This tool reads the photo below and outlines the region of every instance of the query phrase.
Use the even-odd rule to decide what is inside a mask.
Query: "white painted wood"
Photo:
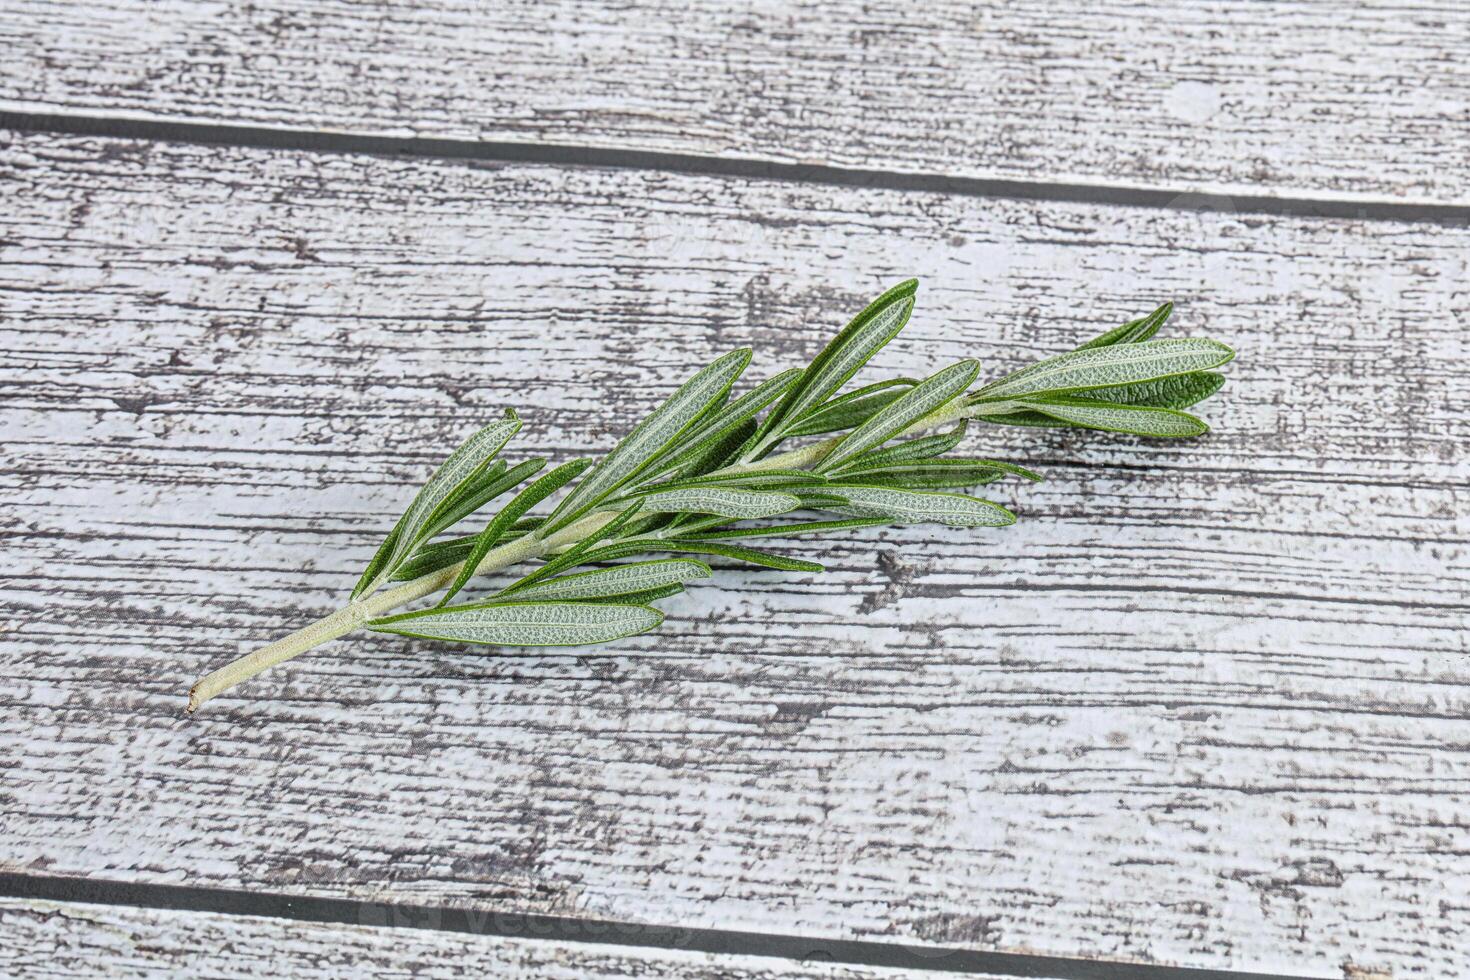
[[[1367,968],[1446,975],[1470,970],[1467,710],[1466,231],[1420,226],[982,200],[626,172],[469,165],[10,135],[1,156],[5,306],[0,417],[5,568],[0,743],[11,747],[0,792],[0,858],[13,870],[294,891],[727,928],[1305,973]],[[715,351],[754,342],[758,377],[808,355],[875,291],[914,271],[925,277],[916,319],[880,366],[910,373],[971,354],[993,375],[1173,297],[1180,331],[1223,338],[1241,350],[1206,439],[1170,445],[1103,436],[987,429],[972,444],[1040,467],[1050,482],[998,490],[1024,519],[1008,531],[882,530],[793,549],[830,564],[824,577],[727,568],[671,606],[665,629],[585,655],[495,656],[377,636],[335,644],[185,718],[183,691],[200,672],[329,610],[447,445],[508,403],[523,410],[525,453],[599,450]]]
[[[0,898],[0,973],[26,978],[127,977],[288,977],[301,980],[350,976],[438,978],[481,976],[587,980],[652,976],[680,980],[774,980],[778,978],[857,980],[930,976],[924,972],[612,945],[484,936],[417,930],[332,925],[251,916]]]
[[[954,175],[1252,194],[1470,203],[1470,5],[1456,0],[1417,0],[1412,4],[1293,2],[1203,4],[1182,0],[977,4],[957,0],[881,5],[839,0],[793,5],[782,1],[492,4],[477,0],[377,0],[371,4],[268,0],[236,5],[205,0],[107,0],[84,4],[7,0],[0,4],[0,105],[11,108],[389,134],[649,149]]]

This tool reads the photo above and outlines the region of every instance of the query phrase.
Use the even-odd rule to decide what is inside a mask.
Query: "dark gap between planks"
[[[601,944],[621,947],[763,957],[803,962],[896,968],[958,974],[979,973],[1072,980],[1292,980],[1282,975],[1163,966],[853,940],[840,940],[742,931],[643,924],[562,916],[364,901],[217,888],[112,881],[70,877],[0,873],[0,898],[108,905],[146,909],[259,917],[374,928],[401,928],[517,939]]]
[[[0,128],[16,131],[340,154],[357,154],[654,171],[964,196],[1094,204],[1226,214],[1243,213],[1296,217],[1437,223],[1458,227],[1470,226],[1470,206],[1386,201],[1323,200],[1259,195],[1232,195],[1086,184],[952,176],[826,165],[788,163],[742,158],[587,146],[425,138],[407,138],[217,124],[0,110]]]

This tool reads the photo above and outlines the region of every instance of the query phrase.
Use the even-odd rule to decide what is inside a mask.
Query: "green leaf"
[[[803,373],[801,378],[772,413],[758,434],[752,457],[769,446],[788,424],[800,419],[825,402],[847,382],[867,361],[898,334],[907,322],[913,309],[917,280],[910,279],[886,291],[853,319],[817,356]]]
[[[1185,438],[1201,435],[1208,431],[1208,425],[1193,415],[1175,410],[1142,406],[1129,406],[1085,399],[1056,397],[1051,399],[1022,402],[1027,408],[1078,426],[1106,431],[1164,438]]]
[[[378,570],[372,578],[360,580],[353,594],[355,600],[373,591],[424,539],[445,506],[481,475],[494,457],[520,428],[521,423],[513,411],[507,410],[505,419],[486,426],[463,443],[439,468],[420,491],[395,528],[393,545],[384,561],[378,563]]]
[[[843,486],[842,492],[849,502],[846,509],[861,516],[881,516],[900,523],[936,523],[951,526],[1005,526],[1015,523],[1015,515],[1007,509],[990,501],[957,494],[923,492],[876,486]]]
[[[655,461],[700,417],[723,398],[750,361],[751,351],[747,348],[733,351],[718,358],[685,383],[673,396],[636,426],[563,500],[537,534],[544,538],[581,517]]]
[[[983,421],[990,423],[1030,427],[1075,428],[1074,424],[1031,410],[1017,410],[1002,414],[987,414],[980,417]]]
[[[1109,331],[1090,341],[1078,346],[1077,351],[1120,344],[1136,343],[1148,340],[1155,335],[1172,314],[1174,307],[1171,302],[1166,302],[1144,318],[1131,321]]]
[[[718,433],[716,438],[704,440],[677,456],[670,456],[662,472],[669,475],[683,474],[694,475],[707,473],[725,466],[737,457],[741,449],[757,429],[758,425],[755,419],[746,419],[732,428]]]
[[[841,466],[835,468],[829,476],[866,469],[877,469],[887,465],[938,457],[951,450],[963,440],[968,426],[968,419],[949,432],[903,441],[887,448],[867,453],[849,460]]]
[[[1198,372],[1190,374],[1178,375],[1139,384],[1120,387],[1097,389],[1088,392],[1088,398],[1124,404],[1175,409],[1187,408],[1213,395],[1225,382],[1224,375],[1212,372]]]
[[[763,536],[786,536],[825,532],[835,530],[885,525],[887,521],[881,518],[852,518],[840,520],[804,522],[756,527],[740,527],[680,535],[681,539],[702,541]]]
[[[407,517],[406,513],[401,515],[370,560],[353,589],[352,597],[355,598],[371,585],[379,581],[380,577],[393,574],[394,570],[387,567],[388,562],[394,553],[398,539]]]
[[[656,468],[661,473],[680,468],[687,458],[696,458],[712,447],[722,442],[760,411],[787,391],[801,376],[801,370],[793,368],[761,383],[744,395],[710,412],[683,435],[672,445]]]
[[[586,553],[582,558],[583,564],[593,564],[618,560],[632,555],[658,552],[708,554],[734,558],[766,567],[795,571],[823,571],[823,566],[813,563],[714,540],[705,540],[701,537],[673,537],[669,538],[644,538],[621,541]]]
[[[886,390],[896,387],[911,387],[919,383],[914,379],[900,378],[875,383],[834,398],[783,430],[782,438],[793,438],[849,429],[859,425],[901,396],[904,392]]]
[[[882,445],[933,413],[949,404],[966,391],[978,373],[979,363],[974,360],[964,360],[941,370],[907,391],[848,434],[825,456],[817,467],[818,471],[829,470]]]
[[[639,497],[648,512],[713,514],[738,519],[756,519],[776,516],[799,508],[802,502],[795,496],[782,492],[710,487],[691,487],[655,492]]]
[[[1233,357],[1233,352],[1223,344],[1208,339],[1176,339],[1085,349],[1058,356],[1027,367],[979,389],[973,402],[989,402],[1041,395],[1134,384],[1159,378],[1205,370],[1224,364]]]
[[[961,468],[890,473],[882,472],[865,474],[860,478],[863,485],[925,491],[972,488],[998,482],[1003,475],[992,469],[966,467]]]
[[[678,538],[664,540],[657,543],[657,550],[716,555],[766,567],[789,571],[820,572],[825,570],[824,566],[816,563],[774,554],[756,549],[714,541]]]
[[[642,501],[635,501],[618,515],[582,540],[501,591],[500,596],[518,590],[550,577],[578,564],[584,563],[584,556],[603,540],[616,539],[641,509]]]
[[[695,579],[706,578],[711,574],[709,567],[702,562],[686,559],[662,559],[651,561],[625,564],[547,579],[514,594],[515,601],[583,600],[618,597],[686,583]]]
[[[648,631],[660,625],[664,617],[659,611],[648,606],[568,602],[516,602],[501,604],[479,603],[418,611],[372,620],[365,624],[372,630],[422,638],[506,646],[578,646],[606,642]]]
[[[437,571],[465,560],[473,551],[478,535],[468,535],[422,545],[415,554],[401,564],[390,576],[390,581],[407,581]]]
[[[832,484],[839,486],[849,482],[860,484],[870,475],[899,475],[931,472],[936,475],[944,471],[984,470],[997,476],[1010,474],[1035,482],[1043,482],[1043,478],[1035,472],[1015,464],[991,459],[963,458],[951,458],[916,460],[879,467],[846,470],[841,476],[832,477]]]
[[[823,484],[824,478],[805,470],[770,469],[751,472],[734,472],[723,474],[712,474],[647,486],[639,489],[628,496],[636,496],[676,489],[699,487],[732,487],[768,489]]]
[[[639,605],[648,605],[656,601],[682,593],[685,588],[681,585],[674,584],[654,589],[618,596],[616,601],[620,604]],[[572,600],[576,601],[595,601],[593,600]]]
[[[436,521],[425,536],[425,540],[436,536],[537,472],[547,463],[546,458],[532,458],[506,471],[502,463],[491,467],[476,483],[457,496]],[[498,469],[493,479],[489,474]]]
[[[583,459],[571,461],[555,468],[517,494],[486,526],[475,539],[474,544],[455,580],[438,604],[443,607],[457,594],[474,574],[487,553],[497,544],[514,523],[533,507],[579,475],[589,465],[590,460]]]

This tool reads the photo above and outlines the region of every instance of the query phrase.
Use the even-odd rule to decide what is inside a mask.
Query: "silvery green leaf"
[[[819,484],[824,483],[824,478],[806,470],[771,469],[751,472],[736,472],[698,476],[644,487],[629,496],[635,496],[675,489],[694,487],[733,487],[766,489]]]
[[[393,547],[373,578],[360,581],[352,597],[359,598],[371,592],[395,570],[425,538],[447,503],[481,475],[495,456],[519,429],[521,424],[513,411],[507,410],[505,419],[487,426],[472,436],[449,456],[420,491],[397,526]]]
[[[964,439],[969,420],[962,421],[950,432],[926,436],[897,443],[889,447],[860,455],[835,468],[831,475],[856,471],[862,469],[876,469],[887,465],[920,460],[941,456],[955,447]]]
[[[1189,374],[1178,375],[1139,384],[1112,388],[1094,389],[1087,393],[1087,398],[1124,404],[1175,409],[1187,408],[1213,395],[1224,384],[1225,376],[1212,372],[1197,372]]]
[[[625,564],[547,579],[518,592],[514,596],[516,602],[557,600],[580,601],[591,599],[618,597],[686,583],[693,580],[710,577],[710,568],[702,562],[689,559],[661,559],[650,561]]]
[[[544,458],[532,458],[508,469],[500,462],[490,468],[471,486],[464,489],[435,521],[424,536],[426,540],[434,537],[538,472],[548,461]]]
[[[1152,338],[1169,318],[1173,311],[1173,304],[1167,301],[1144,318],[1131,321],[1075,348],[1081,350],[1120,344],[1137,343]]]
[[[845,510],[863,516],[881,516],[898,523],[934,523],[962,527],[1011,525],[1015,522],[1015,515],[1007,509],[990,501],[957,494],[925,492],[874,486],[843,486],[842,493],[849,500]]]
[[[783,439],[850,429],[862,423],[901,396],[904,392],[888,390],[897,387],[911,387],[918,383],[915,379],[899,378],[875,383],[834,398],[782,430]]]
[[[842,496],[835,489],[814,492],[802,491],[795,494],[800,500],[802,507],[806,509],[828,509],[834,506],[838,506],[846,503],[846,498]]]
[[[578,646],[606,642],[648,631],[662,623],[662,614],[648,606],[568,602],[513,602],[501,604],[480,603],[431,609],[371,620],[366,625],[375,631],[431,639],[506,646]]]
[[[883,525],[889,522],[881,518],[851,518],[839,520],[816,521],[753,527],[739,527],[680,535],[682,539],[703,541],[762,536],[787,536]]]
[[[1208,339],[1177,339],[1152,341],[1079,350],[1034,364],[979,389],[974,398],[975,402],[1011,400],[1051,393],[1060,393],[1135,384],[1169,376],[1207,370],[1225,363],[1233,357],[1233,351],[1224,345]]]
[[[440,602],[440,606],[446,605],[463,587],[474,574],[487,553],[504,537],[506,533],[527,511],[575,478],[590,464],[589,459],[571,461],[555,468],[517,494],[486,526],[476,538],[473,546],[456,578]]]
[[[680,387],[673,396],[636,426],[610,453],[601,460],[561,503],[538,533],[543,538],[578,519],[656,460],[700,417],[723,398],[750,361],[751,351],[747,348],[733,351],[719,357]]]
[[[801,501],[795,496],[783,492],[713,487],[691,487],[650,493],[639,497],[648,512],[713,514],[738,519],[755,519],[777,516],[800,507]]]
[[[1175,410],[1142,406],[1130,406],[1078,398],[1055,397],[1043,400],[1021,402],[1027,408],[1078,426],[1107,431],[1165,438],[1185,438],[1201,435],[1208,431],[1208,425],[1193,415]]]
[[[654,469],[661,473],[680,467],[685,457],[696,457],[726,437],[787,391],[801,376],[801,370],[793,368],[761,383],[745,394],[709,412],[675,442]]]
[[[818,465],[817,471],[827,471],[882,445],[933,413],[949,404],[965,392],[978,374],[978,361],[966,359],[941,370],[903,394],[846,435]]]
[[[820,352],[803,373],[801,378],[769,416],[758,437],[751,454],[756,455],[770,444],[772,434],[782,432],[786,425],[799,419],[826,401],[903,328],[913,309],[917,280],[910,279],[888,290],[861,312]]]

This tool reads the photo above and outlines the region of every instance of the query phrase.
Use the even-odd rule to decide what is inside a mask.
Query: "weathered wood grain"
[[[10,747],[0,797],[0,857],[12,869],[591,915],[627,920],[1295,972],[1372,968],[1445,974],[1470,969],[1467,711],[1466,231],[1433,227],[982,200],[626,172],[452,164],[9,135],[0,162],[11,205],[2,217],[5,622],[0,737]],[[974,445],[1039,466],[1050,482],[999,491],[1024,519],[1008,531],[880,530],[798,550],[830,564],[824,577],[729,569],[672,605],[664,630],[584,655],[493,656],[376,636],[332,645],[185,719],[182,693],[197,674],[330,609],[445,446],[507,403],[523,411],[525,453],[599,450],[713,352],[753,342],[761,375],[808,355],[873,292],[914,271],[925,277],[917,316],[882,367],[911,372],[971,354],[993,375],[1172,297],[1180,331],[1224,338],[1241,350],[1207,439],[1170,445],[1107,437],[987,429]]]
[[[670,950],[650,950],[592,942],[569,942],[313,923],[252,916],[0,898],[0,971],[11,977],[279,977],[302,978],[356,976],[433,978],[474,976],[564,978],[670,977],[679,980],[768,980],[791,977],[799,980],[920,977],[930,974],[904,970]]]
[[[968,176],[1293,196],[1333,195],[1470,205],[1470,7],[1451,0],[1420,0],[1411,5],[1292,2],[1204,5],[1183,0],[977,4],[955,0],[898,5],[829,0],[795,6],[784,2],[486,3],[475,0],[378,0],[369,4],[266,0],[243,5],[191,0],[162,5],[136,0],[75,4],[6,0],[0,7],[0,99],[5,107],[386,134],[603,146]]]

